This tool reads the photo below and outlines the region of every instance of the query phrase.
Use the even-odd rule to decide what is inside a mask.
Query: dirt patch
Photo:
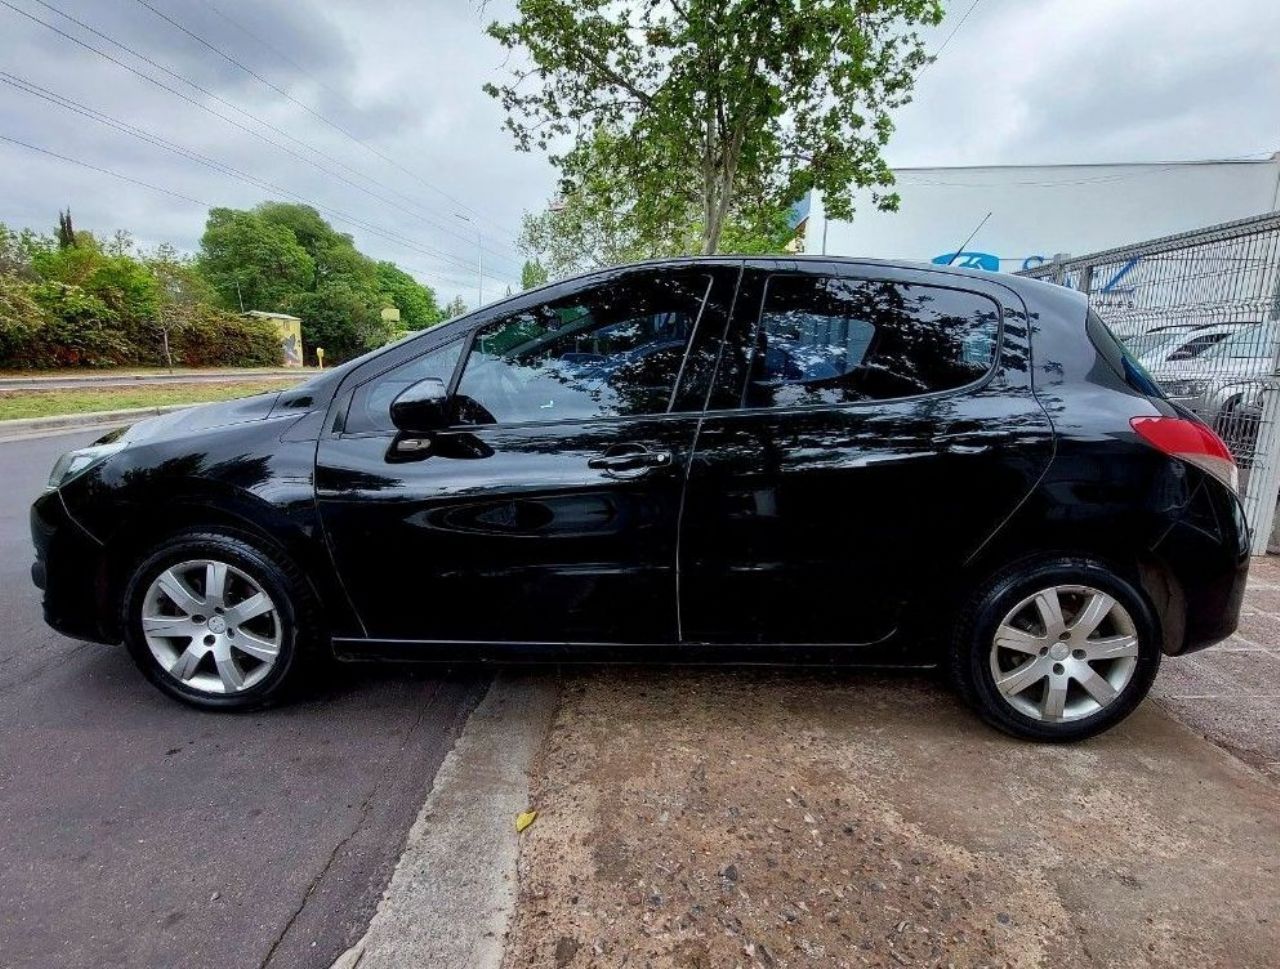
[[[768,967],[803,966],[1272,966],[1280,944],[1280,789],[1148,705],[1118,729],[1083,746],[1053,747],[1016,742],[984,728],[941,687],[924,678],[676,670],[600,671],[570,675],[534,789],[538,820],[523,836],[519,900],[505,966]]]

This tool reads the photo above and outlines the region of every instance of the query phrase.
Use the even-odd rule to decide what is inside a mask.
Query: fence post
[[[1263,555],[1267,553],[1273,527],[1280,484],[1280,396],[1280,386],[1275,378],[1270,378],[1262,392],[1262,410],[1253,463],[1243,502],[1246,517],[1251,529],[1251,550],[1253,555]]]

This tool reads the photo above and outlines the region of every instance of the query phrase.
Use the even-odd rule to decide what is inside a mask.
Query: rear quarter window
[[[1132,354],[1114,335],[1095,311],[1091,309],[1087,312],[1086,329],[1092,343],[1116,374],[1135,392],[1150,397],[1165,398],[1164,391]]]

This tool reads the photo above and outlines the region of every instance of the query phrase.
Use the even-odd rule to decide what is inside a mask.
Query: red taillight
[[[1231,452],[1221,438],[1210,429],[1197,421],[1176,417],[1134,417],[1130,422],[1134,431],[1146,441],[1164,453],[1186,461],[1208,472],[1233,490],[1238,490],[1238,471]]]

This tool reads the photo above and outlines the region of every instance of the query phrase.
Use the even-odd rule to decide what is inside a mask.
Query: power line
[[[106,126],[205,166],[223,174],[312,206],[338,220],[350,224],[422,254],[440,259],[454,268],[473,273],[470,263],[461,258],[414,241],[397,233],[344,212],[315,202],[288,189],[167,140],[160,136],[37,85],[21,77],[0,71],[0,82],[91,119]],[[504,283],[510,281],[487,273],[486,277],[496,282]]]
[[[102,174],[169,196],[207,208],[213,208],[212,203],[103,167],[0,133],[0,140],[79,167]],[[430,276],[419,267],[407,266],[404,268],[413,270],[425,276]],[[456,282],[459,277],[444,276]],[[499,282],[510,283],[506,279]]]
[[[223,98],[186,77],[60,9],[46,0],[34,0],[41,6],[226,107],[285,138],[304,149],[401,198],[410,204],[416,217],[447,235],[469,244],[470,240],[456,230],[446,221],[439,221],[416,206],[413,199],[355,169],[336,158],[295,137],[284,130]],[[8,0],[0,0],[0,4],[72,42],[269,145],[401,212],[403,206],[302,155],[196,100],[48,22],[16,6]],[[520,256],[512,246],[497,243],[512,256],[501,256],[513,266],[519,263]]]
[[[0,133],[0,140],[97,172],[170,196],[205,207],[211,207],[209,203],[153,184],[133,177],[46,149]]]
[[[319,77],[296,60],[288,53],[256,34],[242,23],[225,12],[209,0],[200,0],[203,4],[219,17],[256,42],[276,57],[286,62],[299,72],[310,78],[324,90],[337,99],[351,103],[348,98],[328,85]]]
[[[940,57],[942,53],[967,20],[969,16],[981,0],[973,0],[973,2],[953,28],[933,56],[934,61]]]
[[[374,155],[466,211],[496,226],[498,224],[465,203],[436,186],[401,164],[393,157],[379,150],[346,128],[292,95],[286,90],[157,8],[147,0],[135,1],[172,26],[311,115]],[[500,230],[509,233],[507,229]]]

